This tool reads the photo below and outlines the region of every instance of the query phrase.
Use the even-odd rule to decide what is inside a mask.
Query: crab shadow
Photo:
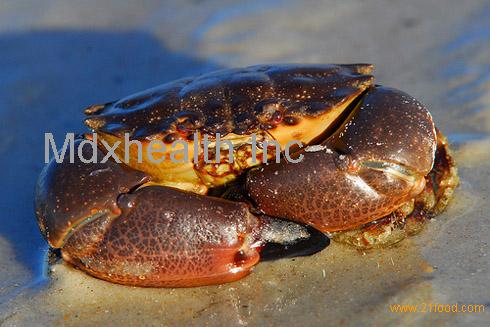
[[[39,276],[42,272],[43,262],[47,247],[39,232],[33,209],[35,182],[44,164],[45,148],[44,134],[48,132],[53,133],[58,147],[62,144],[66,133],[87,131],[82,122],[83,116],[82,109],[92,104],[108,102],[138,91],[181,77],[202,73],[219,68],[212,63],[169,50],[153,35],[140,31],[111,32],[88,30],[42,30],[38,31],[19,32],[0,35],[0,125],[0,174],[2,186],[0,201],[0,236],[8,241],[15,252],[15,258],[35,275]]]

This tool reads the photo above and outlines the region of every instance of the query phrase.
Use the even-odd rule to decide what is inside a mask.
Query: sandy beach
[[[490,1],[423,0],[317,1],[248,1],[218,0],[120,1],[3,0],[0,5],[0,177],[2,188],[0,202],[0,326],[120,325],[278,326],[282,325],[323,326],[421,326],[490,326],[490,262],[488,238],[490,228]],[[44,132],[52,132],[60,142],[66,132],[84,132],[82,109],[96,103],[104,103],[171,80],[227,67],[280,62],[315,63],[374,63],[376,83],[402,89],[426,104],[440,129],[449,137],[459,169],[461,183],[447,211],[431,221],[423,232],[391,248],[361,252],[336,242],[315,256],[260,263],[250,276],[232,284],[186,289],[149,289],[121,286],[95,279],[62,263],[47,265],[47,245],[39,232],[33,209],[33,196],[36,179],[44,164]],[[485,304],[485,313],[393,313],[390,304]]]

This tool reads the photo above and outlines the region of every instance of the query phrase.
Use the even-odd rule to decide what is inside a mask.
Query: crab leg
[[[372,87],[365,94],[342,126],[320,145],[304,149],[295,156],[305,155],[301,162],[295,164],[284,162],[273,164],[251,171],[247,177],[245,188],[257,207],[266,214],[289,219],[311,225],[324,232],[343,230],[356,227],[384,216],[392,212],[405,202],[412,199],[424,189],[426,176],[432,168],[436,145],[436,132],[430,114],[417,100],[398,90],[382,87]]]

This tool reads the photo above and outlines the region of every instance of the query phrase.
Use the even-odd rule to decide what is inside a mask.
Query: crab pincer
[[[361,96],[351,114],[338,130],[322,142],[320,146],[305,149],[295,155],[305,157],[298,164],[274,163],[250,172],[247,181],[247,189],[258,208],[270,215],[282,217],[308,224],[326,232],[344,230],[358,226],[385,216],[392,212],[403,203],[417,196],[425,188],[425,176],[432,170],[436,139],[435,128],[429,113],[419,102],[401,91],[382,87],[373,87]],[[273,185],[273,192],[267,192],[267,185]],[[293,188],[297,188],[298,192],[289,192]]]
[[[245,203],[234,202],[219,198],[204,196],[172,188],[149,184],[151,180],[146,174],[110,160],[104,163],[85,163],[75,156],[75,162],[70,163],[68,159],[58,164],[54,159],[45,167],[38,181],[36,211],[41,230],[52,248],[60,248],[64,260],[96,277],[117,283],[141,286],[164,287],[186,287],[230,282],[246,276],[259,261],[261,252],[268,253],[268,243],[289,248],[275,257],[311,254],[324,248],[329,242],[328,238],[314,229],[283,220],[254,216]],[[74,145],[82,147],[82,155],[88,157],[91,147],[77,139]],[[98,149],[98,157],[103,157],[102,151]]]

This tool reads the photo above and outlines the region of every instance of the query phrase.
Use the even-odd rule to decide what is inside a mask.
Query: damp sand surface
[[[472,325],[488,326],[490,322],[490,263],[488,243],[490,208],[490,1],[423,0],[407,1],[219,1],[132,1],[122,4],[117,1],[28,1],[0,2],[0,141],[2,193],[0,202],[0,326],[103,325],[224,325],[385,326],[389,325],[418,326]],[[166,81],[219,68],[274,62],[368,62],[376,64],[377,83],[400,88],[419,99],[429,107],[438,125],[451,141],[462,181],[448,210],[430,222],[423,232],[388,249],[361,252],[335,243],[315,256],[259,264],[251,275],[235,283],[188,289],[149,289],[120,286],[92,278],[62,263],[46,266],[47,247],[38,232],[32,207],[35,180],[44,162],[44,132],[52,132],[61,142],[65,132],[83,131],[81,109],[95,103],[107,102]],[[393,313],[389,305],[487,304],[485,313]]]

